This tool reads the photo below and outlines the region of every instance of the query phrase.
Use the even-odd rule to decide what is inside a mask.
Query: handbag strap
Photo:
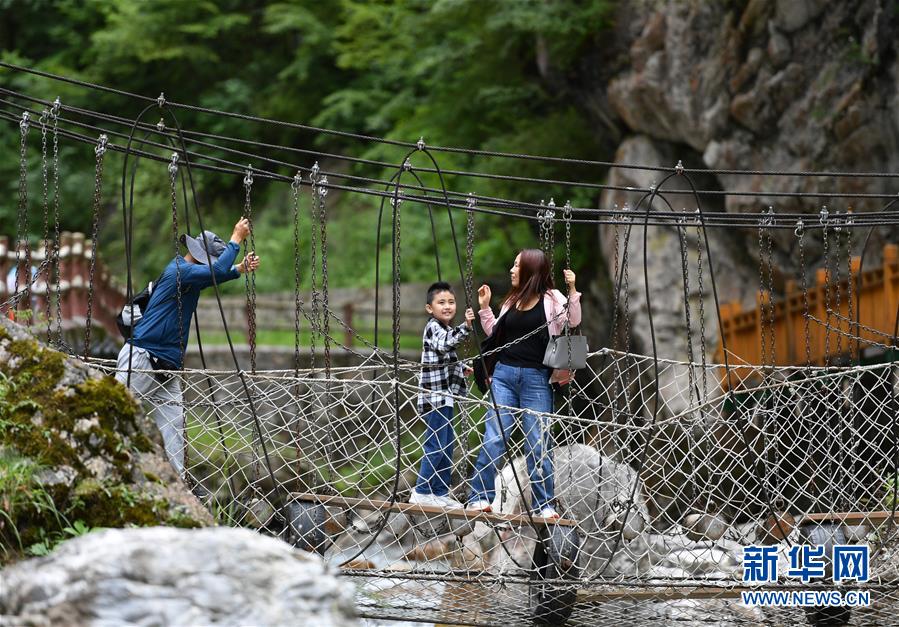
[[[572,328],[570,325],[570,318],[566,314],[562,329],[562,334],[556,337],[575,335],[580,335],[580,325],[577,325]],[[556,315],[560,316],[569,309],[569,304],[568,299],[562,304],[563,311]]]

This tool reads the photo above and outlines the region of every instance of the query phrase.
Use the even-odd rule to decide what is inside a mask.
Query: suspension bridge
[[[896,226],[896,195],[857,193],[880,210],[807,213],[770,210],[738,214],[703,210],[704,200],[721,191],[696,189],[690,168],[594,162],[598,166],[656,171],[656,186],[623,190],[634,197],[629,206],[593,208],[481,196],[447,188],[438,158],[457,149],[391,141],[407,152],[383,181],[279,160],[262,143],[233,149],[227,139],[178,126],[175,113],[186,106],[38,72],[44,78],[146,104],[138,118],[128,119],[13,92],[0,117],[20,128],[19,225],[35,205],[52,225],[61,170],[57,142],[86,143],[95,150],[92,241],[96,242],[104,159],[111,150],[124,154],[125,166],[156,167],[170,189],[172,233],[203,222],[203,211],[192,199],[190,169],[242,179],[244,215],[252,218],[254,185],[260,180],[285,187],[291,199],[296,283],[292,311],[296,338],[292,369],[259,370],[255,357],[255,282],[248,276],[246,292],[250,368],[214,369],[203,367],[170,372],[181,384],[188,442],[184,455],[187,478],[207,492],[207,503],[223,524],[251,526],[321,555],[356,583],[361,616],[452,624],[502,624],[673,621],[730,624],[793,624],[837,619],[854,624],[883,624],[899,609],[896,514],[899,471],[896,384],[896,248],[886,247],[879,262],[867,261],[871,232]],[[613,319],[607,337],[589,338],[593,351],[545,419],[555,443],[552,454],[560,521],[544,519],[529,512],[530,492],[520,434],[503,433],[508,445],[491,514],[407,504],[424,435],[416,409],[420,363],[401,356],[402,216],[419,211],[450,225],[454,240],[453,276],[472,302],[475,222],[493,216],[536,223],[542,248],[553,254],[559,237],[569,267],[571,229],[603,227],[613,234]],[[387,282],[377,278],[374,299],[389,299],[390,320],[363,337],[330,298],[327,256],[341,253],[328,244],[328,196],[333,191],[372,199],[378,207],[376,229],[392,242]],[[825,576],[798,583],[785,575],[792,546],[870,545],[870,578],[852,586],[872,593],[870,606],[843,610],[753,607],[738,602],[741,590],[844,589]],[[686,360],[658,354],[647,241],[651,229],[666,229],[677,237],[683,291],[681,336]],[[758,293],[755,310],[720,301],[709,232],[736,228],[759,240]],[[454,398],[459,410],[452,472],[456,495],[464,498],[486,413],[499,409],[491,395]],[[748,546],[772,546],[782,573],[777,583],[751,587],[744,579],[743,555]],[[779,290],[770,242],[775,237],[792,237],[801,262],[795,276]],[[751,190],[723,193],[797,200],[846,199],[846,192]],[[730,172],[733,177],[898,178],[888,173]],[[39,141],[42,185],[36,204],[28,200],[27,150]],[[84,346],[88,346],[98,282],[93,253],[88,261]],[[640,319],[649,342],[633,351],[635,290],[643,290],[647,306]],[[46,272],[63,264],[60,234],[45,227]],[[14,310],[38,285],[26,273],[3,307]],[[669,193],[675,181],[690,192],[691,209],[675,211]],[[823,268],[807,265],[807,248],[811,239],[824,242]],[[115,364],[68,345],[100,371],[114,373]],[[287,124],[219,111],[202,112],[258,124]],[[352,365],[336,366],[331,359],[337,347],[353,357]],[[125,201],[121,214],[128,238],[135,208]],[[467,347],[468,358],[484,358],[480,336]],[[470,152],[509,160],[557,158]],[[299,235],[301,211],[311,215],[311,232]],[[300,271],[312,279],[308,298],[300,293]],[[128,243],[126,297],[134,292]],[[135,177],[122,176],[124,200]],[[378,139],[340,133],[361,143]],[[310,333],[313,341],[301,344],[301,331]],[[311,132],[333,132],[290,123]],[[35,72],[3,63],[7,70]]]

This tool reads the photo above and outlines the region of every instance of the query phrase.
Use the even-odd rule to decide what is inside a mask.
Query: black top
[[[548,342],[548,332],[545,327],[546,319],[543,302],[541,298],[531,309],[521,311],[513,307],[504,314],[504,331],[503,344],[513,342],[532,332],[539,327],[544,327],[541,331],[502,350],[499,355],[499,361],[504,364],[515,367],[544,368],[542,363]]]

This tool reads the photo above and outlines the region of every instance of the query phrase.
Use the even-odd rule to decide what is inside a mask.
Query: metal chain
[[[804,331],[806,362],[806,366],[810,368],[811,364],[810,327],[810,315],[805,261],[804,240],[804,222],[799,218],[794,233],[798,240],[800,267],[801,288],[803,297],[804,316]]]
[[[176,179],[178,171],[178,164],[179,156],[177,152],[173,152],[171,156],[171,160],[168,166],[172,214],[172,239],[174,252],[176,272],[176,297],[178,316],[178,336],[179,354],[183,363],[185,351],[183,320],[182,286],[181,282],[180,263],[179,259],[180,255],[178,236],[177,200],[176,187]]]
[[[631,338],[630,300],[629,265],[629,236],[625,236],[622,257],[622,265],[624,300],[623,312],[624,316],[624,351],[626,355],[622,392],[622,400],[625,410],[625,420],[630,413],[631,404],[629,396],[631,388],[631,362],[630,358]],[[628,430],[626,436],[628,440],[622,450],[629,448],[630,442],[635,440],[638,436],[636,430],[633,434]],[[625,212],[629,209],[626,203]],[[632,219],[628,214],[627,221]],[[623,459],[626,464],[629,460]]]
[[[769,207],[769,216],[766,217],[767,223],[767,228],[765,229],[766,241],[767,279],[768,303],[767,302],[768,314],[768,321],[770,325],[769,348],[769,352],[771,359],[771,366],[774,367],[776,363],[776,344],[775,321],[774,287],[773,274],[773,239],[770,226],[773,220],[773,207]]]
[[[571,270],[571,227],[572,207],[569,200],[563,207],[563,217],[565,232],[565,241],[566,269]],[[566,338],[570,333],[570,308],[565,307],[566,317],[564,331]],[[571,341],[567,342],[568,359],[567,361],[569,373],[571,373],[571,365],[572,361],[571,350]],[[570,408],[570,393],[567,398],[567,402]],[[574,375],[571,374],[571,380],[569,384],[573,384]]]
[[[704,424],[700,422],[699,447],[701,453],[693,473],[693,508],[698,509],[710,510],[712,505],[711,437]],[[705,338],[705,288],[702,271],[702,224],[697,215],[696,238],[696,278],[699,300],[699,346],[701,363],[699,372],[702,383],[702,397],[696,399],[699,404],[704,403],[708,395],[708,385],[706,367],[707,352]],[[694,364],[693,341],[693,323],[689,305],[690,283],[689,258],[688,260],[689,242],[687,235],[687,220],[684,216],[683,229],[678,229],[681,240],[681,251],[684,276],[684,293],[685,297],[684,312],[687,328],[688,360]],[[689,369],[690,375],[691,394],[696,381],[692,365]],[[706,503],[703,509],[699,503],[704,493],[706,497]]]
[[[300,361],[300,313],[301,309],[300,280],[299,220],[299,196],[302,180],[302,174],[298,171],[291,183],[291,188],[293,203],[293,216],[294,272],[294,280],[295,314],[294,318],[295,330],[294,346],[295,350],[294,359],[294,378],[299,379]]]
[[[178,323],[178,342],[180,363],[183,364],[186,350],[184,337],[182,287],[180,264],[180,253],[178,231],[177,202],[177,177],[179,156],[177,152],[173,152],[168,167],[172,214],[172,239],[176,273],[176,296]],[[190,468],[189,447],[185,446],[182,452],[182,459],[183,467]],[[186,415],[184,429],[188,428]],[[190,478],[188,483],[194,483],[194,479]]]
[[[846,230],[847,282],[847,305],[848,329],[851,337],[854,316],[853,293],[854,280],[852,269],[852,253],[853,217],[851,206],[847,211],[845,222]],[[858,476],[858,461],[857,449],[860,439],[858,435],[860,428],[859,424],[861,416],[854,398],[853,397],[849,436],[852,443],[852,459],[851,470],[852,476]],[[847,338],[847,350],[850,362],[852,358],[852,340]],[[859,388],[853,381],[850,393],[855,398],[858,393]],[[856,336],[858,332],[856,327]]]
[[[837,326],[840,327],[840,313],[842,306],[842,267],[840,263],[840,256],[842,244],[842,228],[838,221],[834,227],[836,236],[834,266],[835,276],[834,280],[835,286],[835,310],[837,318]],[[836,356],[842,355],[842,335],[836,332]]]
[[[330,380],[331,362],[330,348],[331,344],[330,336],[329,295],[328,261],[327,252],[327,222],[325,198],[328,194],[328,180],[326,176],[322,176],[316,183],[317,189],[320,237],[321,281],[321,300],[323,343],[323,349],[325,364],[326,378]]]
[[[847,316],[849,320],[849,332],[852,333],[853,320],[855,316],[855,308],[853,300],[853,291],[855,280],[853,276],[852,259],[852,254],[853,218],[851,209],[847,211],[846,225],[847,245]],[[851,341],[847,341],[850,358],[852,349]]]
[[[758,232],[758,262],[760,303],[759,312],[761,326],[760,345],[762,366],[768,363],[767,342],[769,337],[773,342],[774,329],[773,324],[768,327],[768,304],[763,297],[767,294],[768,303],[772,300],[773,296],[772,292],[765,289],[765,266],[769,265],[770,272],[770,260],[765,257],[765,239],[771,224],[770,218],[766,216],[759,221]],[[769,421],[765,413],[760,412],[760,435],[762,439],[762,449],[760,457],[763,461],[765,469],[765,476],[764,481],[769,491],[773,491],[774,487],[770,445],[773,441],[775,449],[778,445],[776,438],[768,438],[767,426],[775,421]],[[773,367],[773,352],[772,350],[771,363]]]
[[[249,348],[251,373],[256,374],[256,306],[255,273],[245,266],[245,285],[247,324],[248,324],[247,333]],[[249,253],[254,250],[251,195],[252,187],[254,181],[252,165],[248,165],[242,182],[245,190],[245,197],[243,217],[247,219],[249,224],[249,233],[243,244],[243,259],[247,259]],[[261,475],[261,461],[262,434],[260,429],[254,429],[252,438],[253,460],[251,468],[252,481],[255,487],[259,480]]]
[[[846,280],[847,286],[846,290],[847,310],[847,317],[849,324],[849,331],[852,332],[852,325],[855,314],[855,310],[853,298],[853,289],[855,286],[852,269],[853,223],[852,211],[851,207],[847,212],[845,220],[846,246],[846,266],[847,276]],[[847,341],[847,351],[851,358],[851,342]]]
[[[830,366],[831,299],[831,248],[828,237],[829,213],[826,205],[823,205],[818,217],[822,227],[822,238],[825,282],[824,289],[825,320],[824,331],[825,337],[824,360],[825,369]],[[832,509],[829,511],[836,511],[837,499],[834,485],[838,478],[838,471],[835,465],[836,451],[834,450],[837,442],[835,421],[839,419],[834,414],[829,396],[834,392],[830,386],[824,386],[822,393],[828,425],[827,441],[828,469],[829,476],[833,479],[830,483],[828,490]]]
[[[61,102],[58,97],[51,108],[53,143],[54,197],[54,242],[53,257],[55,269],[55,292],[56,342],[58,347],[68,349],[63,341],[62,334],[61,290],[60,243],[60,199],[59,176],[59,146],[58,121]]]
[[[89,269],[88,294],[86,320],[84,340],[84,359],[88,360],[90,356],[90,347],[94,286],[94,277],[98,248],[99,219],[102,189],[102,182],[104,158],[107,148],[108,138],[106,134],[100,134],[98,144],[95,148],[95,181],[92,212],[93,218],[91,233],[92,248]]]
[[[696,229],[697,237],[697,270],[700,337],[701,378],[702,402],[705,403],[708,399],[707,368],[707,352],[706,341],[704,293],[703,264],[703,234],[702,225],[698,218],[699,211],[697,208],[697,225]]]
[[[776,364],[776,337],[773,268],[773,240],[771,231],[774,215],[773,207],[769,206],[767,214],[762,221],[764,236],[764,245],[760,244],[760,254],[767,267],[766,279],[760,276],[761,284],[766,287],[768,296],[767,301],[762,310],[762,322],[765,326],[765,314],[767,310],[767,320],[769,331],[769,346],[770,364],[773,369]],[[773,496],[773,502],[777,504],[780,500],[780,480],[781,466],[779,446],[781,421],[776,418],[771,422],[773,426],[771,459],[769,472],[770,478],[767,483],[770,492]],[[768,452],[765,451],[765,462],[768,466]],[[775,510],[783,509],[775,505]],[[760,274],[762,269],[760,260]]]
[[[465,293],[468,299],[474,298],[474,302],[477,301],[473,286],[473,261],[474,251],[475,221],[474,210],[476,207],[476,199],[473,193],[469,193],[467,202],[468,208],[466,211],[466,258],[464,282]]]
[[[248,339],[250,354],[251,373],[255,374],[256,370],[256,296],[255,273],[247,267],[245,272],[246,304],[248,327]],[[250,164],[246,171],[243,181],[245,192],[244,217],[249,221],[249,236],[244,242],[244,260],[250,252],[255,250],[252,219],[251,193],[253,182],[253,169]]]
[[[618,281],[620,265],[620,239],[619,224],[616,222],[612,225],[613,229],[614,248],[613,261],[613,284]],[[617,342],[618,332],[617,326],[619,322],[618,307],[615,307],[612,312],[612,336],[611,338],[613,345]],[[618,207],[616,202],[614,209],[617,215]]]
[[[699,340],[700,350],[700,358],[701,402],[705,403],[708,398],[706,330],[705,325],[705,298],[703,260],[703,250],[704,234],[700,211],[697,207],[695,211],[696,220],[697,275],[700,336]],[[711,454],[711,435],[705,429],[700,437],[700,446],[702,450],[702,458],[697,471],[700,481],[704,480],[704,484],[699,488],[700,495],[706,494],[706,511],[714,507],[712,489],[713,484]]]
[[[463,277],[466,300],[470,303],[477,303],[477,295],[474,290],[473,267],[475,231],[475,218],[476,198],[473,193],[469,193],[467,201],[466,222],[466,251],[465,272]],[[463,464],[461,470],[462,476],[459,480],[467,485],[469,473],[469,461],[471,457],[471,449],[468,436],[476,430],[476,424],[474,417],[466,404],[461,404],[460,424],[464,425],[460,435]],[[469,355],[475,352],[473,348],[475,333],[469,333],[465,341],[466,349]]]
[[[694,358],[690,304],[688,245],[686,229],[686,217],[678,219],[679,226],[677,228],[680,246],[684,300],[684,310],[688,361],[690,365],[687,369],[688,379],[688,404],[693,404],[694,392],[698,393],[695,385]],[[697,457],[697,462],[693,464],[689,477],[690,506],[695,507],[699,500],[698,487],[701,465],[701,460]],[[694,450],[693,440],[695,427],[686,424],[684,431],[687,438],[689,450]],[[700,399],[696,399],[697,404],[701,403]]]
[[[18,190],[18,205],[16,229],[15,257],[16,265],[13,296],[17,296],[19,291],[19,284],[21,269],[21,250],[23,240],[27,241],[27,137],[30,125],[30,116],[28,112],[23,112],[20,124],[20,166]],[[18,309],[18,303],[13,306],[14,311]]]
[[[50,258],[51,254],[49,236],[49,197],[48,176],[47,141],[49,110],[45,108],[40,116],[41,134],[41,171],[43,226],[42,237],[45,262]],[[46,340],[49,346],[51,341],[52,321],[50,314],[50,266],[45,263],[47,269],[44,308],[44,314],[46,319],[47,331]]]
[[[320,169],[317,161],[313,166],[310,173],[311,191],[310,213],[311,217],[311,236],[310,245],[311,255],[310,270],[311,292],[311,305],[310,310],[312,321],[312,327],[310,337],[310,367],[314,372],[316,358],[315,343],[316,335],[320,330],[319,317],[319,295],[317,287],[317,242],[319,235],[317,231],[317,224],[318,204],[316,184],[319,176]]]
[[[765,219],[761,219],[759,223],[758,232],[759,268],[759,290],[764,293],[764,276],[763,272],[764,268],[764,241],[763,234],[767,225]],[[768,330],[766,324],[766,314],[767,304],[763,301],[760,310],[761,323],[760,344],[761,365],[767,364],[767,342]],[[769,299],[771,295],[769,292]]]
[[[829,222],[828,217],[828,211],[826,206],[822,206],[820,214],[820,220],[822,227],[822,235],[825,281],[824,289],[825,321],[826,319],[824,330],[825,338],[824,361],[825,368],[830,365],[830,343],[831,321],[831,279],[830,262],[831,252],[829,244],[828,231]]]
[[[684,310],[687,346],[688,361],[691,365],[695,363],[694,357],[692,331],[692,325],[689,295],[690,291],[689,274],[688,245],[686,226],[686,218],[680,218],[677,230],[679,235],[684,296]],[[688,370],[689,399],[692,401],[695,387],[695,376],[692,365]],[[696,400],[701,403],[701,398]]]
[[[395,197],[391,198],[391,205],[393,206],[395,217],[395,226],[396,234],[393,254],[394,258],[393,295],[392,301],[393,307],[393,350],[396,355],[399,351],[400,319],[399,320],[400,306],[401,244],[401,205],[403,201],[402,196],[398,191]]]
[[[617,287],[620,267],[620,237],[619,226],[616,221],[613,225],[614,252],[613,255],[613,286]],[[619,416],[619,409],[617,401],[620,391],[620,378],[614,375],[612,385],[612,400],[610,407],[612,414],[612,425],[617,424]],[[612,313],[612,329],[611,342],[613,346],[617,345],[619,334],[618,326],[620,322],[619,311],[621,305],[615,301]],[[616,450],[623,451],[623,444],[621,440],[619,430],[613,427],[612,434]],[[614,209],[617,215],[618,207],[616,202]]]
[[[540,208],[536,213],[538,224],[538,232],[541,249],[543,250],[545,254],[548,254],[547,247],[547,239],[545,215],[546,210],[545,201],[541,200],[540,203]]]
[[[555,276],[555,271],[554,250],[555,244],[554,240],[555,224],[555,204],[553,199],[551,198],[544,213],[546,224],[546,253],[549,258],[551,276]]]
[[[326,176],[316,176],[313,197],[317,207],[319,234],[319,253],[321,264],[321,273],[320,282],[321,290],[319,303],[321,316],[321,327],[325,368],[325,406],[330,408],[332,396],[330,344],[331,345],[329,308],[327,250],[327,223],[325,199],[328,193]],[[333,460],[336,438],[336,430],[334,421],[328,420],[328,430],[326,446],[326,455]],[[329,471],[328,483],[333,484],[333,470],[329,464]]]

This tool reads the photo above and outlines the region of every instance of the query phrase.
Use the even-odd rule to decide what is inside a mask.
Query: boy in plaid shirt
[[[451,286],[445,282],[436,282],[428,288],[426,310],[431,315],[423,332],[422,367],[418,408],[426,423],[426,429],[422,461],[416,485],[408,502],[426,505],[434,505],[446,508],[462,508],[462,504],[449,497],[454,440],[452,395],[461,396],[466,394],[467,388],[465,377],[471,373],[458,359],[455,349],[460,342],[470,334],[475,313],[470,308],[465,311],[465,323],[452,327],[451,323],[456,312],[455,297]]]

